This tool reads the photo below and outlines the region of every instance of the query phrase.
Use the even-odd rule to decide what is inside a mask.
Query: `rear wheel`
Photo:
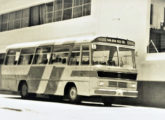
[[[28,87],[26,83],[22,83],[20,89],[20,94],[23,99],[28,98],[29,94],[28,93]]]
[[[72,86],[69,88],[68,95],[69,101],[72,103],[79,103],[80,102],[80,98],[77,93],[77,89],[76,86]]]

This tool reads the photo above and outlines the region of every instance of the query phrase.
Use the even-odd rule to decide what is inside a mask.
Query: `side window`
[[[10,49],[12,50],[8,50],[7,57],[6,55],[5,65],[16,65],[18,61],[20,54],[20,49]]]
[[[34,59],[33,64],[47,64],[50,58],[51,50],[51,46],[41,46],[43,47],[39,47],[36,49],[36,53]]]
[[[80,46],[74,46],[72,50],[71,57],[70,55],[69,65],[79,65],[80,57]]]
[[[32,60],[35,50],[35,48],[25,48],[21,50],[21,54],[19,58],[18,64],[21,65],[26,65],[31,64]]]
[[[54,49],[51,57],[50,64],[67,64],[68,62],[68,58],[70,51],[71,46],[67,45],[60,45],[58,46],[54,46]]]
[[[84,65],[89,65],[90,58],[89,55],[89,45],[85,45],[83,46],[82,47],[82,60],[81,64]]]
[[[3,64],[4,59],[5,57],[5,53],[0,53],[0,65]]]

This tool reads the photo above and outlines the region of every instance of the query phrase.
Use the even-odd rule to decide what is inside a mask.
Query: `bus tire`
[[[112,106],[113,100],[114,99],[111,99],[103,98],[102,102],[104,103],[104,106]]]
[[[77,90],[76,86],[70,86],[68,92],[68,97],[70,102],[73,103],[79,103],[80,102],[80,98],[77,93]]]
[[[29,97],[28,90],[28,85],[24,82],[23,82],[20,87],[20,94],[22,99],[25,99]]]
[[[104,106],[112,106],[112,102],[105,102],[104,100],[103,104],[104,102]]]

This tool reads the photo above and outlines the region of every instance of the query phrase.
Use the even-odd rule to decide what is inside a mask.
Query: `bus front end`
[[[137,73],[135,61],[135,46],[131,44],[132,45],[126,44],[108,44],[106,39],[106,43],[101,42],[97,42],[92,44],[92,58],[93,70],[97,72],[97,84],[93,81],[91,81],[92,88],[93,88],[91,92],[95,96],[107,97],[111,98],[118,97],[129,97],[136,98],[138,95],[136,77],[137,79]],[[103,41],[103,39],[100,40]]]

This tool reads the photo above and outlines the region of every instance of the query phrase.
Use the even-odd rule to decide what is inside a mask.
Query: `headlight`
[[[128,83],[128,88],[136,88],[137,87],[137,83]]]
[[[104,86],[106,84],[102,81],[100,81],[98,85],[100,86]]]
[[[103,87],[108,87],[108,81],[99,81],[98,84],[98,86]]]

